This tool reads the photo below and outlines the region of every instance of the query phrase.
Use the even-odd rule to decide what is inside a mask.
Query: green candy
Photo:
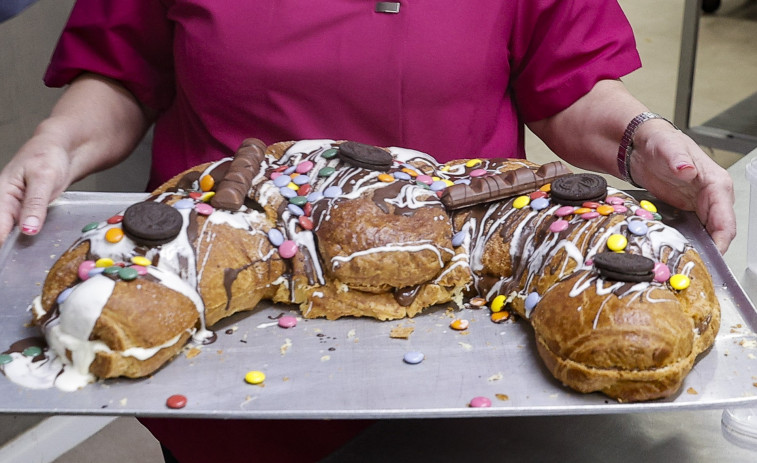
[[[328,167],[324,167],[319,170],[318,175],[320,177],[328,177],[332,175],[335,171],[335,167],[330,167],[326,166]]]
[[[308,200],[307,201],[307,197],[303,196],[295,196],[289,199],[290,203],[298,206],[302,206],[306,204]]]
[[[122,269],[122,267],[114,265],[114,266],[107,267],[103,272],[106,275],[114,275],[119,273]]]
[[[95,229],[99,226],[99,222],[91,222],[83,227],[82,229],[82,233],[86,233],[87,232]]]
[[[334,148],[332,148],[325,150],[321,155],[322,157],[326,159],[330,159],[334,158],[337,154],[338,149]]]
[[[32,346],[25,348],[22,352],[23,355],[29,357],[34,357],[39,355],[42,353],[42,349],[40,347],[36,346]]]
[[[138,276],[138,272],[136,269],[129,267],[125,267],[127,268],[123,268],[119,269],[118,274],[119,278],[120,278],[125,281],[131,281],[137,278]]]

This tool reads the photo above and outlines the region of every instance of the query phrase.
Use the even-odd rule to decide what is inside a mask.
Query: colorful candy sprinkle
[[[95,262],[91,260],[86,260],[79,264],[78,269],[78,275],[81,280],[87,280],[89,277],[89,272],[95,268]]]
[[[574,214],[575,208],[572,206],[562,206],[555,211],[555,215],[559,217],[563,217]]]
[[[23,355],[27,357],[35,357],[41,354],[42,353],[42,349],[38,346],[30,346],[25,348],[22,352]]]
[[[530,197],[528,196],[523,195],[518,197],[513,201],[512,206],[517,209],[520,209],[526,206],[530,203]]]
[[[683,274],[676,274],[671,276],[669,281],[671,286],[672,287],[677,290],[683,290],[689,287],[690,283],[690,278]]]
[[[530,204],[530,206],[532,209],[537,211],[542,210],[548,207],[549,205],[549,200],[543,197],[538,197],[540,198],[533,199]]]
[[[669,279],[671,275],[671,271],[667,265],[661,262],[656,262],[653,268],[654,281],[658,282],[663,283]]]
[[[456,233],[455,233],[452,238],[452,245],[455,247],[461,246],[463,244],[467,234],[465,231],[460,231]]]
[[[469,324],[469,321],[465,319],[456,319],[450,323],[450,327],[455,330],[462,331],[468,328]]]
[[[152,264],[151,260],[143,256],[135,256],[130,259],[133,264],[145,267],[152,265]]]
[[[335,148],[331,148],[326,150],[321,153],[321,157],[325,158],[326,159],[330,159],[334,158],[337,154],[337,149]]]
[[[311,230],[314,228],[314,224],[312,220],[304,214],[298,217],[298,222],[301,227],[306,230]]]
[[[621,251],[625,249],[628,243],[627,239],[624,235],[618,234],[613,234],[608,238],[607,242],[607,246],[610,250],[615,251]]]
[[[281,245],[284,241],[284,235],[277,229],[273,228],[267,233],[268,237],[271,244],[277,247]]]
[[[279,327],[286,328],[291,328],[296,326],[297,324],[297,318],[294,316],[287,315],[280,317],[277,322]]]
[[[105,232],[105,238],[107,242],[114,243],[118,243],[123,239],[124,235],[123,231],[119,228],[111,228]]]
[[[590,220],[599,217],[599,212],[598,212],[594,210],[580,214],[580,217],[584,220]]]
[[[306,203],[308,202],[307,198],[308,197],[299,195],[288,199],[290,203],[298,206],[302,206]]]
[[[249,384],[256,385],[263,383],[265,380],[265,374],[260,371],[250,371],[245,374],[244,380]]]
[[[524,307],[527,312],[531,312],[541,300],[541,296],[536,292],[529,293],[524,302]]]
[[[537,190],[529,194],[529,197],[533,200],[540,198],[545,198],[548,196],[547,193],[541,190]]]
[[[284,240],[278,248],[279,253],[282,258],[290,258],[294,257],[297,253],[298,249],[297,245],[294,241],[290,240]]]
[[[629,220],[627,228],[629,232],[637,236],[645,236],[648,231],[647,225],[641,220]]]
[[[597,208],[597,212],[601,215],[603,216],[607,216],[615,212],[615,207],[611,205],[607,204],[605,204],[598,207]]]
[[[491,407],[492,404],[490,399],[486,398],[487,397],[477,396],[479,397],[474,397],[469,403],[469,407],[476,408],[487,408]]]
[[[562,231],[566,230],[569,226],[569,222],[565,220],[561,219],[559,219],[552,223],[549,228],[551,232],[556,233],[562,232]]]
[[[472,306],[477,308],[485,306],[487,301],[484,298],[480,297],[475,297],[471,299],[470,298],[469,304]]]
[[[625,200],[622,198],[614,196],[608,196],[605,200],[606,203],[612,205],[620,205],[624,204]]]
[[[87,232],[95,229],[98,228],[99,224],[98,222],[93,222],[89,223],[82,228],[82,233],[86,233]]]
[[[419,364],[425,359],[425,355],[421,352],[416,351],[412,351],[404,354],[403,359],[404,362],[410,364]]]
[[[287,186],[291,181],[291,177],[288,175],[282,175],[284,174],[277,176],[273,181],[274,185],[279,188]]]
[[[203,175],[200,179],[200,189],[205,192],[210,191],[212,190],[215,183],[215,182],[214,178],[210,175]]]
[[[195,204],[193,200],[188,198],[184,198],[179,200],[173,204],[173,207],[179,210],[190,209],[194,208],[194,204]]]
[[[490,308],[492,312],[497,312],[501,311],[504,307],[506,300],[506,296],[504,295],[498,295],[492,300]]]
[[[314,165],[315,164],[311,161],[307,160],[300,162],[296,167],[295,171],[300,174],[304,174],[308,172],[313,169]]]
[[[195,205],[195,209],[197,213],[204,216],[208,216],[212,214],[214,211],[214,207],[207,203],[202,202]]]
[[[483,176],[487,174],[487,171],[484,169],[474,169],[468,174],[472,177],[479,177]]]
[[[179,409],[185,407],[187,403],[187,399],[184,395],[176,394],[170,396],[166,401],[166,407],[173,409]]]
[[[139,272],[135,268],[131,267],[127,267],[125,268],[121,268],[118,273],[119,278],[125,281],[131,281],[135,279],[139,276]]]
[[[123,220],[123,215],[122,215],[118,214],[120,215],[115,215],[109,218],[107,221],[108,224],[114,224],[121,223]]]
[[[389,183],[393,182],[396,179],[391,174],[383,173],[382,173],[378,175],[378,180],[382,182]]]
[[[113,265],[114,265],[114,263],[113,259],[109,258],[99,258],[95,263],[95,267],[109,267]]]
[[[482,161],[483,160],[475,158],[477,159],[472,159],[468,160],[465,164],[466,167],[471,168],[476,166],[482,163]]]
[[[500,323],[509,319],[510,315],[511,314],[507,311],[503,311],[492,313],[490,317],[491,321],[495,323]]]
[[[650,212],[642,208],[637,208],[634,213],[635,215],[645,219],[648,220],[652,220],[654,219],[654,215]]]
[[[657,208],[654,204],[647,200],[641,200],[639,204],[644,209],[650,212],[650,213],[654,213],[657,212]]]
[[[420,182],[427,185],[431,185],[433,182],[433,180],[430,176],[423,174],[416,176],[416,181]]]

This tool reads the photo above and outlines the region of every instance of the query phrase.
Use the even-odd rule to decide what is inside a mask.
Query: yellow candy
[[[200,187],[202,191],[211,191],[214,185],[214,180],[212,176],[210,175],[204,175],[200,180]]]
[[[95,262],[95,266],[99,268],[106,268],[114,265],[114,261],[112,259],[108,258],[100,258]]]
[[[593,210],[591,208],[583,207],[578,207],[580,208],[576,208],[574,211],[575,214],[579,215],[590,212]]]
[[[114,243],[118,243],[123,239],[124,235],[123,231],[119,228],[112,228],[107,230],[105,234],[105,238],[107,242]]]
[[[506,297],[503,295],[497,295],[499,296],[495,297],[491,304],[490,308],[492,312],[500,312],[503,308],[506,301]]]
[[[519,196],[514,200],[513,205],[514,208],[518,209],[522,208],[526,206],[530,203],[530,197],[528,196]]]
[[[383,173],[382,173],[378,175],[378,179],[383,182],[390,183],[394,181],[395,179],[391,174]]]
[[[454,182],[450,181],[452,180],[447,179],[443,179],[443,181],[448,187],[454,185]]]
[[[627,238],[623,235],[617,234],[613,234],[608,238],[607,245],[608,248],[613,251],[621,251],[625,249],[628,243]]]
[[[200,198],[201,201],[206,202],[210,200],[216,193],[214,191],[210,191],[202,194],[202,195]]]
[[[295,184],[294,182],[290,182],[287,186],[289,188],[295,191],[297,191],[299,189],[299,185]]]
[[[656,213],[657,209],[655,205],[649,201],[647,200],[644,200],[640,201],[640,206],[644,209],[652,213]]]
[[[473,167],[478,165],[481,164],[482,161],[479,159],[469,159],[465,164],[466,167]]]
[[[551,183],[547,183],[539,188],[539,190],[546,192],[550,192],[551,190]]]
[[[690,278],[685,275],[681,274],[675,274],[670,277],[669,282],[672,287],[677,290],[682,290],[688,288],[690,284]]]
[[[143,256],[136,256],[132,257],[131,261],[133,264],[142,266],[146,267],[152,265],[151,261],[147,258]]]
[[[244,378],[247,383],[255,385],[263,383],[265,379],[265,374],[260,371],[249,371]]]
[[[469,324],[468,320],[462,319],[457,319],[452,322],[451,321],[450,327],[453,329],[460,331],[464,330],[468,328]]]

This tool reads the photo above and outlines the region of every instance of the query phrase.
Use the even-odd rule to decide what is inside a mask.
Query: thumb
[[[38,183],[33,185],[28,186],[23,200],[18,222],[21,233],[28,235],[35,235],[39,233],[45,221],[47,214],[47,207],[52,198],[52,192]]]

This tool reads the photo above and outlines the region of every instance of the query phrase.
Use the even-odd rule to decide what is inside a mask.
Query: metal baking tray
[[[548,373],[536,353],[532,331],[524,320],[502,325],[490,322],[487,309],[461,309],[443,306],[410,319],[381,322],[370,319],[300,320],[296,327],[287,330],[276,326],[276,316],[298,313],[290,306],[262,304],[254,311],[238,314],[216,324],[217,342],[199,348],[199,355],[189,356],[184,352],[148,378],[103,380],[74,392],[26,389],[0,377],[0,413],[22,413],[288,419],[321,418],[399,418],[597,414],[700,409],[757,404],[757,312],[694,215],[681,212],[655,201],[666,222],[678,229],[696,244],[712,273],[722,307],[722,326],[714,346],[696,365],[675,397],[643,403],[621,404],[598,393],[581,395],[563,386]],[[92,221],[103,220],[146,196],[142,194],[67,192],[50,206],[46,228],[35,238],[14,233],[0,251],[0,352],[19,340],[40,334],[29,325],[28,304],[40,293],[47,270],[78,236],[82,226]],[[261,370],[267,377],[262,385],[248,385],[243,378],[249,370]],[[187,397],[187,405],[180,409],[168,409],[166,399],[176,393]],[[448,328],[453,317],[468,318],[471,326],[463,333]],[[408,351],[421,351],[426,359],[415,366],[402,361]],[[477,395],[491,399],[491,408],[472,408],[467,405]],[[413,327],[408,340],[389,337],[393,328]]]

